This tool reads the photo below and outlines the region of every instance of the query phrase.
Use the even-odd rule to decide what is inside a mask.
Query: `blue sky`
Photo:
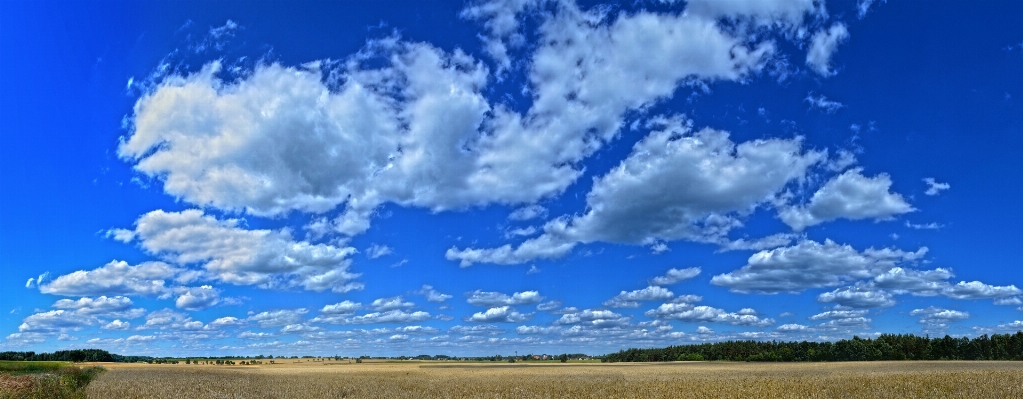
[[[1018,256],[1023,136],[1023,3],[1011,1],[975,3],[882,1],[600,2],[511,0],[486,2],[279,3],[115,2],[90,3],[4,2],[0,14],[0,125],[0,349],[47,351],[88,346],[131,355],[380,355],[608,352],[620,349],[735,339],[828,340],[888,333],[975,335],[1023,330],[1023,290]]]

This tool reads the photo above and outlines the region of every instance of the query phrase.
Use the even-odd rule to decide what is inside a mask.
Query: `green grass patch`
[[[0,362],[0,399],[34,399],[38,398],[57,399],[86,399],[85,387],[106,369],[99,367],[81,367],[64,362],[7,361]]]
[[[67,362],[49,361],[0,361],[0,373],[14,375],[33,374],[50,372],[54,372],[71,365]]]

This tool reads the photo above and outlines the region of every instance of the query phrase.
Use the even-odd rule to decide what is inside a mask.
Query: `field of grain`
[[[479,364],[446,362],[350,363],[329,361],[318,363],[292,363],[250,366],[162,365],[105,365],[110,370],[87,387],[88,398],[156,398],[161,397],[214,398],[513,398],[723,398],[746,397],[771,398],[1023,398],[1023,362],[868,362],[846,363],[750,363],[696,362],[645,364]]]

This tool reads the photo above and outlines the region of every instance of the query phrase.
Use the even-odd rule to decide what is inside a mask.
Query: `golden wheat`
[[[726,398],[743,397],[766,398],[1023,398],[1023,362],[889,362],[776,364],[704,362],[645,364],[589,364],[499,365],[444,362],[283,364],[255,366],[117,365],[90,385],[87,391],[90,398],[144,398],[171,397],[194,398],[483,398]]]

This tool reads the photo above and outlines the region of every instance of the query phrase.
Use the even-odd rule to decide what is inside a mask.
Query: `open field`
[[[67,362],[47,361],[0,361],[0,373],[12,375],[30,374],[46,372],[53,372],[71,364]]]
[[[87,398],[84,389],[96,376],[105,370],[98,367],[88,366],[82,367],[68,362],[46,361],[0,361],[0,399],[34,399],[38,398],[53,399],[70,399]]]
[[[276,398],[611,398],[730,398],[737,397],[790,398],[1023,398],[1023,362],[991,362],[985,361],[810,363],[685,362],[675,363],[587,364],[528,364],[443,362],[355,363],[329,361],[248,366],[104,364],[109,370],[87,387],[88,398],[153,398],[162,397],[219,398],[249,397]]]

